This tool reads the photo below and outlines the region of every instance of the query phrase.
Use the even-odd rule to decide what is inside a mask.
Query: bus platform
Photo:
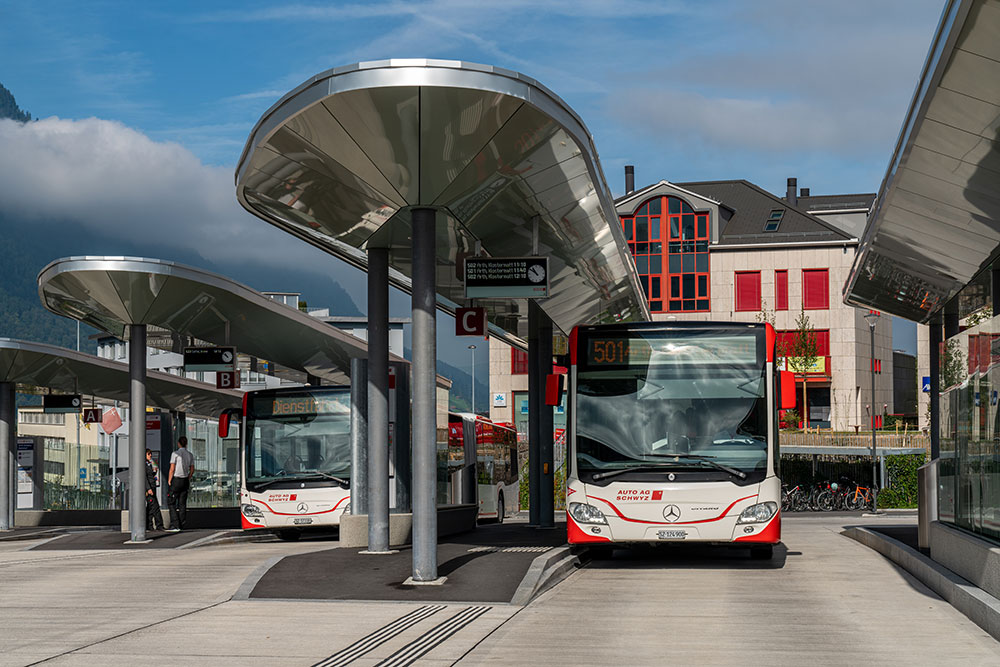
[[[24,539],[50,538],[31,547],[30,551],[70,551],[148,549],[172,549],[181,548],[218,535],[220,531],[208,529],[194,529],[177,532],[161,531],[146,531],[147,541],[143,543],[129,543],[129,533],[111,529],[99,530],[79,530],[79,526],[72,529],[54,534],[38,534]]]
[[[564,547],[567,555],[565,522],[557,522],[553,529],[530,528],[524,520],[514,520],[508,523],[480,525],[476,530],[442,539],[438,546],[438,575],[447,578],[443,585],[423,586],[403,585],[411,575],[412,553],[407,545],[389,554],[363,554],[359,548],[335,548],[283,557],[249,577],[242,589],[248,599],[390,601],[481,602],[510,603],[528,574],[535,560],[555,548]]]

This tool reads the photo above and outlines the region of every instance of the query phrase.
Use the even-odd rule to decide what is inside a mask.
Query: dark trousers
[[[146,499],[146,525],[147,529],[157,530],[157,525],[161,530],[164,528],[161,510],[159,503],[154,491],[152,495],[147,494]]]
[[[168,503],[170,514],[171,528],[184,528],[186,519],[187,499],[190,483],[188,478],[175,476],[170,484],[168,496]]]

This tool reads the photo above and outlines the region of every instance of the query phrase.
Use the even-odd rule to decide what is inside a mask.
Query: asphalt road
[[[392,657],[394,664],[685,665],[812,664],[1000,665],[1000,644],[879,554],[840,534],[844,524],[893,525],[912,523],[913,517],[789,517],[784,523],[784,543],[770,563],[751,562],[743,552],[690,549],[617,555],[579,570],[524,607],[488,602],[442,603],[230,599],[250,575],[278,557],[330,549],[331,543],[242,543],[189,549],[20,551],[32,542],[0,542],[0,664],[134,665],[226,664],[313,665],[332,657],[331,664],[373,665]]]

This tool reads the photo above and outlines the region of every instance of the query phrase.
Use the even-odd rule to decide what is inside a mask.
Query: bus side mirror
[[[795,377],[793,372],[789,371],[779,371],[779,384],[780,404],[779,409],[786,410],[796,408],[796,400]]]
[[[550,374],[546,376],[545,391],[545,402],[546,406],[556,407],[560,405],[563,391],[563,382],[564,376],[560,374]]]
[[[219,417],[218,428],[218,435],[220,439],[228,438],[230,427],[230,423],[233,416],[237,417],[241,416],[241,410],[235,409],[227,409],[222,411]]]

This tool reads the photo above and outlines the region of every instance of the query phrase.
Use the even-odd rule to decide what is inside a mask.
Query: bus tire
[[[750,548],[750,557],[754,560],[771,560],[773,556],[773,545],[769,544],[764,545],[759,545]]]
[[[275,531],[275,533],[280,540],[294,542],[300,539],[302,534],[300,530],[292,529],[283,529]]]
[[[504,496],[502,492],[499,492],[497,499],[497,524],[504,524],[505,514]]]

